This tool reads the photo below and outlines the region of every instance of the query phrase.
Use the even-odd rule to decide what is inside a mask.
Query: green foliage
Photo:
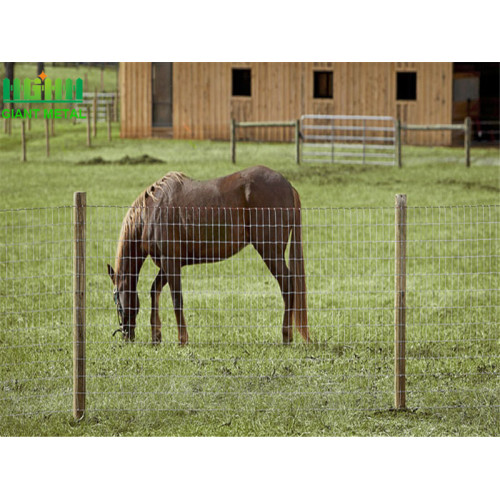
[[[87,75],[88,91],[92,92],[97,88],[100,92],[101,88],[101,74],[103,75],[104,91],[109,92],[114,92],[118,86],[117,72],[117,68],[113,67],[105,66],[103,72],[101,73],[101,68],[97,66],[77,65],[68,65],[60,63],[45,63],[45,67],[44,71],[53,81],[57,78],[65,79],[70,78],[75,82],[78,77],[84,79],[85,74]],[[26,78],[34,79],[38,76],[37,71],[37,63],[27,62],[17,62],[14,67],[14,77],[18,78],[22,81]],[[5,75],[4,63],[0,63],[0,86]]]

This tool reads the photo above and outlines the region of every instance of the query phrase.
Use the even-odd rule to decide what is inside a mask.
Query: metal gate
[[[311,115],[302,115],[301,120],[301,136],[302,140],[301,155],[301,161],[305,163],[314,162],[383,165],[395,165],[397,160],[397,145],[396,122],[392,117],[382,116]]]

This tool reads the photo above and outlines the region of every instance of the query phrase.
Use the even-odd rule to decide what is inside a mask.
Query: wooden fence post
[[[299,166],[300,164],[300,119],[298,119],[297,121],[296,119],[295,132],[295,136],[296,156],[296,162]]]
[[[236,162],[236,122],[233,118],[231,121],[231,131],[230,135],[231,147],[231,160],[233,164]]]
[[[471,119],[470,117],[466,117],[464,123],[464,141],[465,155],[465,159],[466,167],[470,167],[470,155],[472,124]]]
[[[87,145],[90,149],[91,145],[91,131],[90,112],[90,106],[87,106]]]
[[[73,282],[73,415],[76,420],[80,420],[84,415],[85,410],[86,388],[86,355],[85,351],[86,333],[86,223],[86,192],[74,192],[74,241]]]
[[[95,88],[95,91],[93,101],[93,137],[96,137],[97,133],[97,121],[98,105],[97,88]]]
[[[113,115],[114,121],[117,122],[119,121],[119,107],[118,109],[119,103],[119,87],[117,86],[116,88],[114,100]]]
[[[109,102],[106,106],[107,127],[108,141],[112,141],[111,126],[111,122],[112,118],[111,113],[111,106]]]
[[[21,145],[22,149],[21,160],[25,163],[27,159],[26,154],[26,126],[24,118],[21,122]]]
[[[113,113],[113,121],[116,122],[117,120],[117,94],[115,93],[116,94],[112,97]]]
[[[405,352],[406,334],[406,244],[407,222],[407,196],[404,194],[398,194],[395,198],[395,323],[395,409],[406,409],[406,356]]]
[[[13,104],[9,102],[8,107],[10,114],[10,119],[6,120],[5,123],[5,132],[10,136],[12,132],[12,118]]]
[[[402,168],[402,154],[401,133],[401,122],[400,120],[396,120],[396,148],[397,160],[397,164],[399,168]]]
[[[282,122],[280,121],[258,122],[237,122],[233,119],[231,119],[230,128],[230,136],[231,158],[232,163],[236,163],[237,128],[241,128],[268,127],[293,127],[295,131],[294,137],[295,143],[295,153],[296,163],[300,165],[300,144],[301,140],[300,125],[300,120],[286,121]]]

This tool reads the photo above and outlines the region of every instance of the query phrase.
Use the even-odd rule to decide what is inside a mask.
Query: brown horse
[[[140,308],[137,287],[140,270],[147,256],[151,256],[159,271],[152,285],[151,292],[152,305],[151,316],[152,343],[161,343],[161,323],[159,315],[159,299],[163,286],[169,284],[178,330],[179,343],[184,344],[189,340],[183,310],[183,299],[181,285],[181,267],[192,264],[216,262],[231,257],[249,244],[253,245],[279,284],[284,302],[284,313],[282,331],[284,343],[292,342],[293,320],[305,341],[309,341],[307,316],[306,287],[301,235],[301,208],[299,194],[282,175],[264,166],[256,166],[224,177],[201,182],[190,179],[181,173],[171,172],[144,191],[135,201],[125,216],[121,230],[114,269],[108,265],[108,272],[114,284],[114,299],[117,307],[121,331],[125,340],[133,341],[135,337],[136,317]],[[285,261],[285,252],[291,232],[291,243],[288,267]]]

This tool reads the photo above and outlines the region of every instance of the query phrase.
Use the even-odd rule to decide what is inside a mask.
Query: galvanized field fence
[[[113,266],[120,229],[127,207],[85,206],[85,196],[77,194],[74,206],[0,211],[0,428],[8,419],[35,414],[72,413],[76,418],[101,412],[275,411],[287,403],[298,411],[378,410],[426,408],[433,412],[441,408],[481,408],[497,413],[500,403],[499,378],[500,337],[499,332],[499,240],[500,206],[407,207],[404,195],[396,198],[396,208],[305,208],[301,210],[303,247],[306,269],[309,324],[312,342],[306,345],[296,332],[292,345],[282,345],[283,302],[278,285],[255,250],[250,245],[231,258],[215,263],[188,266],[182,269],[185,317],[190,337],[188,346],[180,346],[167,284],[160,303],[163,343],[152,346],[150,326],[151,286],[158,270],[149,258],[143,266],[138,289],[141,307],[134,344],[111,334],[119,327],[112,283],[106,272],[107,263]],[[229,218],[225,209],[217,209],[210,235],[224,230]],[[194,209],[183,209],[187,221],[193,221]],[[288,215],[280,212],[274,220]]]

